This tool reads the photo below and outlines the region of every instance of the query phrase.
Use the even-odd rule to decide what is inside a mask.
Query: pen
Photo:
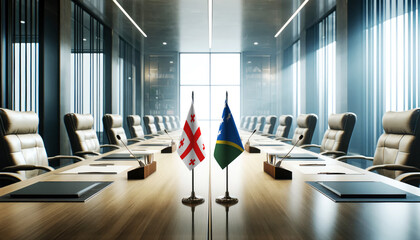
[[[112,163],[98,163],[94,164],[88,164],[91,166],[111,166],[115,164]]]
[[[326,174],[330,175],[331,173],[331,175],[336,174],[346,174],[343,172],[320,172],[316,174]]]
[[[312,163],[308,163],[304,164],[299,164],[299,166],[326,166],[326,164]]]

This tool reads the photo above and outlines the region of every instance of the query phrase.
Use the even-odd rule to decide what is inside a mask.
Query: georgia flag
[[[205,159],[205,147],[202,140],[200,127],[198,126],[197,117],[196,117],[193,103],[192,103],[184,125],[183,132],[180,138],[179,146],[177,151],[180,157],[189,170],[191,170],[197,166],[201,162]]]

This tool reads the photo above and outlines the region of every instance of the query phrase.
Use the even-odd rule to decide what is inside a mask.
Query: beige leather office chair
[[[377,171],[378,173],[391,178],[395,178],[405,172],[420,172],[420,141],[419,137],[420,133],[420,108],[407,111],[399,112],[388,112],[384,114],[382,121],[384,132],[378,140],[376,150],[373,158],[359,155],[357,156],[345,156],[337,158],[337,160],[344,161],[348,159],[363,159],[373,161],[373,166],[366,169],[370,171]]]
[[[248,130],[249,126],[251,122],[251,116],[246,116],[245,118],[244,127],[241,129]]]
[[[168,116],[163,116],[163,120],[164,126],[167,131],[171,131],[173,130],[172,125],[170,121],[170,117]]]
[[[178,128],[176,123],[176,119],[175,116],[170,116],[170,122],[172,126],[172,130],[177,130]]]
[[[155,124],[158,132],[163,132],[165,128],[163,121],[163,117],[159,115],[158,115],[154,117],[155,121]]]
[[[274,131],[274,128],[277,122],[277,117],[273,115],[269,116],[268,115],[265,119],[265,123],[264,127],[262,131],[262,135],[272,135]]]
[[[64,116],[64,120],[69,139],[70,141],[73,154],[78,156],[85,157],[85,158],[94,155],[100,155],[100,149],[106,147],[114,149],[121,148],[117,145],[109,144],[100,145],[98,138],[95,131],[93,127],[94,120],[91,114],[86,114],[68,113]]]
[[[356,114],[348,112],[347,113],[337,114],[331,114],[328,119],[329,129],[325,133],[321,145],[310,144],[308,145],[302,145],[299,147],[305,148],[309,148],[314,147],[320,149],[320,155],[327,155],[333,158],[339,157],[347,154],[348,149],[353,130],[356,122]]]
[[[154,136],[149,135],[145,135],[144,132],[143,128],[141,124],[141,117],[137,115],[131,115],[127,116],[127,122],[131,137],[133,139],[145,140],[147,138],[151,138]]]
[[[279,118],[279,125],[276,132],[275,137],[278,140],[287,139],[290,131],[293,119],[294,118],[290,115],[281,115]]]
[[[104,130],[107,136],[108,140],[110,144],[117,145],[123,148],[125,143],[126,145],[130,142],[140,142],[140,139],[127,139],[124,128],[123,127],[123,120],[122,116],[115,114],[105,114],[103,117]],[[117,139],[117,135],[119,135],[121,139],[121,141]],[[121,142],[122,140],[124,144]]]
[[[155,120],[153,116],[149,115],[147,115],[143,117],[144,126],[147,132],[147,134],[152,135],[158,135],[158,132],[155,124]]]
[[[240,125],[240,129],[243,129],[245,124],[245,116],[242,116],[241,118]]]
[[[46,151],[42,137],[38,133],[38,125],[39,121],[38,116],[35,112],[21,112],[0,108],[0,171],[5,172],[12,172],[7,174],[1,174],[0,180],[5,186],[4,182],[12,183],[18,181],[36,176],[42,173],[42,172],[55,170],[49,165],[60,166],[59,162],[60,160],[69,159],[74,162],[83,160],[84,159],[76,156],[65,156],[61,155],[53,157],[47,157]]]
[[[297,119],[297,126],[294,132],[293,138],[291,139],[284,138],[279,140],[284,141],[290,141],[292,145],[296,144],[296,146],[300,146],[311,143],[312,139],[316,126],[317,120],[317,116],[314,114],[301,114]],[[302,134],[303,138],[298,142],[299,139]]]
[[[175,116],[175,120],[176,128],[179,129],[182,127],[178,116]]]
[[[250,121],[250,123],[248,127],[248,131],[254,131],[255,128],[256,130],[257,120],[257,116],[251,116]]]
[[[258,116],[257,119],[257,123],[255,127],[255,128],[257,131],[257,133],[262,133],[262,131],[265,125],[265,117],[263,116]]]

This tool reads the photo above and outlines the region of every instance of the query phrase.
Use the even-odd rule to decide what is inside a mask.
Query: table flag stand
[[[226,166],[226,191],[224,196],[219,196],[221,197],[216,198],[216,203],[224,205],[231,204],[229,205],[234,205],[234,204],[238,203],[238,199],[230,196],[229,194],[228,187],[228,166]]]
[[[185,198],[182,199],[182,203],[186,205],[191,204],[201,204],[205,202],[204,198],[195,195],[194,186],[194,169],[192,169],[192,188],[191,195],[189,197]]]

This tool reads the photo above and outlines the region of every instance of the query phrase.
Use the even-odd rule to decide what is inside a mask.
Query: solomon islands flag
[[[241,140],[228,104],[225,101],[225,106],[222,117],[224,121],[220,125],[218,135],[214,152],[214,156],[219,165],[223,169],[227,166],[243,152],[244,150]]]

